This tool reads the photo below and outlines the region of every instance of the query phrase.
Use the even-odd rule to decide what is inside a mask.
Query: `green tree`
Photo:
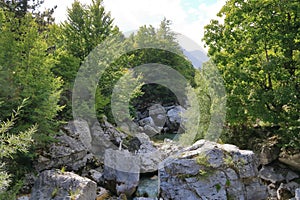
[[[57,62],[53,70],[56,75],[61,76],[64,81],[64,89],[61,97],[60,104],[65,105],[65,109],[59,114],[65,121],[72,118],[71,112],[72,108],[71,101],[73,84],[80,66],[95,47],[105,40],[106,37],[116,34],[119,34],[118,28],[113,25],[113,20],[110,15],[110,13],[105,11],[102,0],[93,0],[90,5],[81,4],[79,1],[75,1],[68,10],[68,19],[60,26],[53,25],[50,30],[52,38],[50,46],[54,46],[56,48],[55,55]],[[100,93],[97,97],[99,103],[104,105],[108,104],[106,98],[102,98]]]
[[[132,67],[135,67],[143,64],[156,63],[166,65],[171,67],[185,77],[189,81],[191,85],[195,84],[194,82],[195,70],[191,63],[185,58],[181,49],[176,39],[176,35],[171,29],[171,21],[164,18],[160,24],[159,28],[156,29],[152,26],[144,26],[140,27],[136,34],[133,34],[127,39],[134,47],[139,49],[131,53],[132,59],[130,63]],[[177,102],[175,95],[167,88],[163,87],[162,85],[152,84],[147,84],[142,87],[143,95],[136,99],[133,103],[134,105],[142,104],[146,105],[154,102],[158,103],[159,102],[169,104],[167,103]],[[148,74],[151,74],[151,68],[149,68]],[[175,82],[173,84],[181,84]],[[179,85],[178,88],[182,88]]]
[[[7,187],[9,186],[11,182],[12,174],[9,174],[5,168],[11,164],[13,159],[15,158],[15,154],[18,152],[26,153],[32,143],[32,136],[37,129],[36,125],[31,127],[27,130],[18,134],[12,134],[8,131],[15,125],[17,118],[26,102],[26,98],[22,103],[17,109],[17,110],[12,113],[10,119],[5,121],[1,121],[0,126],[0,159],[1,163],[0,168],[0,198],[2,193],[6,191]]]
[[[209,62],[204,63],[201,69],[196,70],[195,81],[195,87],[187,87],[187,89],[189,104],[187,108],[187,111],[183,113],[183,119],[184,117],[183,125],[185,129],[185,133],[180,137],[180,142],[190,145],[200,139],[204,139],[212,141],[218,141],[220,136],[223,132],[225,118],[226,112],[226,93],[222,79],[215,65],[211,61],[207,61]]]
[[[39,26],[35,21],[31,14],[26,14],[22,19],[17,19],[13,12],[0,10],[2,14],[2,23],[0,29],[0,64],[1,68],[0,77],[0,82],[2,86],[0,89],[0,99],[5,102],[0,112],[2,117],[8,117],[11,110],[18,105],[22,99],[29,97],[28,104],[19,117],[19,123],[14,127],[17,131],[36,123],[39,124],[39,129],[35,135],[38,143],[42,143],[55,129],[55,123],[54,118],[61,107],[57,105],[60,95],[62,82],[60,78],[55,76],[51,71],[55,62],[53,55],[48,54],[44,51],[48,48],[45,38],[45,33],[39,32]]]
[[[35,20],[39,25],[39,30],[42,31],[46,30],[49,25],[54,23],[54,17],[52,16],[56,7],[52,8],[48,8],[43,11],[39,10],[40,6],[45,2],[41,0],[2,0],[4,1],[0,1],[0,8],[1,8],[6,11],[13,13],[16,18],[20,19],[24,18],[26,14],[31,13]]]
[[[204,40],[209,48],[209,54],[218,67],[222,74],[224,79],[228,95],[227,124],[231,131],[236,130],[238,132],[246,129],[249,133],[255,127],[268,127],[276,130],[282,137],[283,144],[299,148],[300,146],[299,130],[300,92],[300,69],[299,65],[300,43],[300,21],[299,14],[300,6],[298,1],[285,1],[275,0],[253,1],[229,0],[217,15],[224,18],[224,24],[214,19],[205,28],[205,33]]]
[[[69,53],[80,59],[83,61],[90,52],[101,42],[105,39],[108,35],[113,34],[113,30],[117,32],[117,28],[113,26],[113,20],[111,17],[109,12],[107,13],[104,8],[102,4],[102,0],[93,0],[91,5],[82,5],[79,1],[75,0],[71,8],[68,9],[68,20],[63,23],[63,30],[65,46]]]

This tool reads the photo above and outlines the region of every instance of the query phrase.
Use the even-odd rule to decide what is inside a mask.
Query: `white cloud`
[[[202,46],[201,38],[203,37],[204,31],[204,26],[209,23],[210,19],[216,18],[217,13],[225,3],[225,0],[218,0],[214,3],[208,2],[207,4],[203,3],[196,7],[188,7],[184,6],[188,0],[116,0],[104,0],[104,4],[107,10],[110,10],[112,15],[115,19],[115,24],[119,26],[122,31],[128,31],[137,29],[141,26],[146,24],[148,25],[150,24],[157,27],[162,19],[165,17],[173,22],[172,27],[174,31],[185,35],[189,37]]]
[[[213,4],[211,0],[201,1],[197,7],[194,3],[192,7],[188,5],[192,2],[189,0],[104,0],[104,4],[106,11],[110,11],[112,16],[115,20],[115,24],[124,32],[138,29],[141,25],[154,25],[156,28],[164,17],[172,21],[172,29],[175,31],[187,36],[202,46],[201,39],[204,33],[204,27],[211,19],[216,18],[217,13],[225,3],[225,0],[214,0]],[[55,12],[56,21],[59,22],[66,20],[66,8],[71,6],[74,0],[45,0],[45,7],[52,7],[55,5],[59,6]],[[87,4],[91,4],[91,0],[80,0],[80,2]]]

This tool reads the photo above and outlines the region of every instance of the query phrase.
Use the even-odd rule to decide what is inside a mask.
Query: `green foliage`
[[[55,187],[52,192],[51,195],[52,200],[54,198],[55,198],[59,191],[59,188],[57,187]]]
[[[183,57],[181,58],[182,53],[175,39],[174,35],[169,28],[169,24],[166,20],[161,23],[160,28],[156,30],[152,26],[148,27],[144,26],[140,28],[138,32],[126,38],[119,32],[114,32],[114,34],[109,36],[94,49],[83,63],[83,66],[89,69],[89,74],[81,75],[88,78],[85,83],[78,84],[78,86],[83,88],[78,90],[87,97],[93,97],[85,100],[83,99],[75,103],[75,107],[80,110],[87,116],[92,113],[93,109],[96,109],[98,119],[101,114],[105,114],[110,122],[114,122],[113,116],[111,112],[111,96],[113,93],[114,87],[121,78],[125,76],[128,70],[140,65],[151,63],[156,63],[168,65],[172,67],[188,79],[188,81],[193,82],[194,72],[195,71],[191,64]],[[131,88],[133,93],[129,100],[131,100],[130,104],[127,109],[134,113],[137,105],[145,105],[154,101],[169,102],[176,102],[176,98],[172,92],[166,88],[160,85],[148,84],[142,86],[138,84],[136,89]],[[94,85],[93,81],[96,75],[100,73],[102,74],[99,80],[97,88],[84,89],[87,85]],[[95,95],[95,108],[89,106],[89,102]],[[146,74],[151,76],[151,66],[148,71],[140,73],[142,78]],[[133,82],[138,82],[131,79],[128,83],[123,85],[123,87],[128,86]],[[164,50],[167,44],[174,53]],[[93,66],[99,66],[96,72]],[[137,74],[133,77],[138,79],[139,75]],[[133,51],[128,51],[132,49],[138,49]],[[96,95],[92,94],[96,91]],[[179,55],[174,54],[178,52]]]
[[[231,183],[232,182],[228,179],[227,178],[225,185],[226,187],[230,187]]]
[[[43,143],[42,139],[48,140],[50,133],[55,130],[56,125],[53,119],[62,107],[57,104],[60,96],[62,80],[58,77],[54,76],[51,70],[55,61],[52,55],[46,55],[47,44],[44,38],[44,33],[40,33],[38,25],[30,14],[26,14],[23,19],[16,19],[13,12],[4,12],[5,19],[0,30],[0,64],[2,67],[0,74],[0,83],[6,86],[0,88],[0,97],[5,103],[0,112],[1,116],[8,117],[11,110],[16,107],[22,99],[29,97],[28,104],[23,110],[19,117],[19,123],[15,125],[13,132],[17,132],[24,129],[35,123],[39,124],[39,128],[35,137],[39,145]]]
[[[5,121],[1,121],[0,126],[0,144],[1,142],[0,149],[0,160],[2,164],[1,163],[0,170],[0,192],[2,192],[6,190],[10,183],[10,179],[11,175],[5,170],[5,165],[12,161],[13,160],[16,153],[19,152],[26,153],[32,143],[32,135],[36,132],[37,128],[37,125],[33,126],[27,130],[18,134],[13,134],[9,133],[9,130],[15,125],[17,118],[20,114],[21,110],[27,101],[25,99],[20,106],[11,114],[11,118]]]
[[[24,184],[22,180],[18,180],[14,185],[10,187],[10,189],[4,192],[0,192],[0,199],[7,200],[13,199],[17,199],[17,196],[23,185]]]
[[[65,105],[65,109],[60,114],[60,118],[67,120],[72,119],[72,104],[71,100],[72,96],[72,90],[75,79],[80,66],[89,54],[102,42],[109,36],[119,33],[118,29],[113,26],[113,20],[110,16],[110,13],[106,12],[102,4],[102,0],[95,0],[89,5],[82,4],[78,1],[74,1],[73,5],[68,10],[68,19],[60,26],[55,25],[51,27],[50,32],[51,33],[50,46],[56,46],[55,55],[57,62],[52,71],[58,76],[61,76],[64,81],[64,86],[60,101],[60,105]],[[96,101],[100,106],[101,113],[106,112],[103,108],[109,103],[109,99],[102,95],[99,90],[97,90]],[[89,112],[88,105],[84,104],[82,108]]]
[[[220,184],[216,184],[215,186],[218,193],[221,189],[221,185]]]
[[[228,155],[226,155],[224,159],[224,161],[225,165],[226,165],[232,168],[236,165],[235,164],[233,160],[232,156]]]
[[[110,13],[106,12],[102,4],[102,0],[93,0],[91,5],[84,5],[76,0],[68,10],[68,19],[63,25],[63,32],[66,45],[65,46],[69,53],[83,61],[88,54],[109,35],[113,33],[113,32],[118,30],[112,26],[113,19],[110,17]]]
[[[218,15],[224,18],[224,24],[214,19],[205,28],[205,33],[204,40],[209,48],[209,54],[213,60],[217,65],[223,76],[228,95],[227,118],[227,127],[232,131],[238,127],[243,127],[250,132],[254,126],[277,127],[278,131],[272,131],[282,136],[282,145],[291,146],[295,148],[300,148],[299,129],[300,93],[299,82],[300,78],[299,55],[299,27],[300,19],[298,14],[300,7],[299,2],[295,1],[265,0],[267,1],[249,1],[229,0],[221,10]]]
[[[183,124],[186,129],[184,134],[180,138],[183,143],[187,142],[188,143],[194,142],[200,139],[205,139],[213,141],[217,141],[219,137],[223,131],[223,125],[225,117],[226,111],[226,95],[222,80],[216,67],[211,61],[209,61],[203,64],[202,69],[196,70],[194,80],[195,84],[195,88],[187,88],[188,100],[190,104],[187,109],[187,111],[183,113],[183,118],[187,119]],[[194,141],[190,141],[192,137]]]
[[[197,155],[196,159],[196,163],[203,166],[208,167],[210,167],[210,164],[206,155],[202,154],[198,154],[200,155]]]

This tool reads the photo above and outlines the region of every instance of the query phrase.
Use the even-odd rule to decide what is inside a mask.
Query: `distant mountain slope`
[[[201,68],[204,62],[207,62],[209,59],[205,52],[204,51],[198,50],[189,51],[185,49],[182,49],[184,54],[192,63],[195,68]]]
[[[200,45],[190,38],[189,38],[186,36],[179,33],[177,33],[176,36],[177,41],[181,47],[182,50],[184,55],[190,60],[195,68],[201,68],[204,62],[208,61],[209,59],[206,52],[204,50]]]

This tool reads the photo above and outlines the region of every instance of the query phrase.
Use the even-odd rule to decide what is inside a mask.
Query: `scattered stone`
[[[267,186],[269,196],[268,197],[268,198],[274,200],[272,199],[277,200],[277,189],[275,184],[272,183]]]
[[[153,121],[155,125],[155,126],[159,127],[163,127],[165,124],[167,119],[166,112],[165,108],[161,105],[159,104],[156,104],[152,105],[149,109],[148,107],[149,112],[149,116],[152,117]]]
[[[81,177],[73,173],[69,172],[62,172],[58,170],[49,170],[41,173],[40,174],[33,187],[30,199],[32,200],[43,199],[52,199],[56,200],[63,199],[88,200],[96,200],[96,183],[86,178]]]
[[[281,152],[283,153],[280,153],[279,157],[279,161],[289,166],[293,169],[298,170],[296,171],[300,171],[300,153],[295,153],[297,154],[290,155],[285,152]]]
[[[87,122],[87,121],[80,119],[76,119],[78,120],[70,121],[63,129],[67,131],[69,136],[70,136],[73,138],[78,138],[85,147],[87,149],[91,149],[92,136],[91,135],[88,123]]]
[[[98,171],[93,169],[89,171],[89,175],[93,181],[95,181],[97,183],[102,183],[103,181],[103,173],[102,173]]]
[[[254,179],[253,178],[252,183],[248,184],[245,185],[246,191],[246,198],[244,199],[249,199],[262,200],[266,199],[268,195],[267,192],[267,187],[261,183],[258,179]]]
[[[23,195],[19,197],[18,196],[17,200],[30,200],[30,195]]]
[[[259,160],[261,165],[265,165],[269,164],[274,161],[279,157],[280,149],[277,145],[278,138],[275,136],[270,138],[269,138],[265,141],[261,142],[263,145],[258,149],[260,149],[258,153],[259,153]]]
[[[100,187],[97,189],[97,195],[96,200],[107,200],[110,196],[110,195],[109,191],[104,188]]]
[[[282,183],[281,183],[277,191],[277,198],[280,200],[284,200],[292,198],[293,196],[292,192]]]
[[[113,125],[106,121],[99,125],[101,126],[104,132],[107,136],[105,137],[109,138],[109,139],[112,143],[118,147],[119,147],[121,143],[126,137],[127,136],[123,133],[117,130]]]
[[[180,124],[182,120],[181,118],[183,117],[181,117],[182,113],[186,110],[183,107],[179,106],[175,106],[174,108],[169,110],[167,113],[168,118],[171,123],[176,123]]]
[[[139,121],[139,125],[144,127],[146,125],[150,125],[148,126],[154,127],[155,125],[153,120],[152,117],[149,117],[142,119]]]
[[[300,185],[298,183],[294,182],[291,182],[287,183],[281,183],[278,189],[277,190],[277,198],[280,200],[289,199],[295,196],[295,193],[296,189],[300,187]]]
[[[144,133],[139,133],[135,135],[135,138],[139,140],[140,144],[139,148],[137,152],[138,153],[147,153],[157,151],[157,150],[154,146],[152,141],[151,141],[149,136]]]
[[[287,172],[287,174],[285,178],[286,182],[289,182],[295,179],[299,178],[299,175],[296,173],[290,170]]]
[[[144,127],[144,132],[150,137],[152,137],[160,133],[160,131],[159,127],[151,126],[147,124],[147,125],[144,126],[143,129]]]
[[[264,180],[269,181],[275,184],[276,183],[284,181],[286,178],[277,170],[279,169],[277,169],[272,166],[263,166],[259,172],[259,177]]]

